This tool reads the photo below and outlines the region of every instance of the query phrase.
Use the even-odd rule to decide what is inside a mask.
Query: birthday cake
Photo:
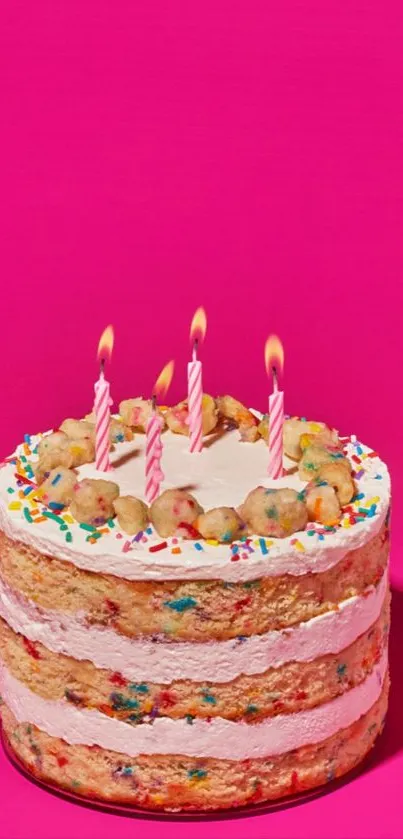
[[[150,506],[144,492],[145,429],[154,407],[142,398],[124,401],[110,425],[112,472],[95,470],[94,417],[64,421],[57,431],[27,438],[0,469],[0,686],[3,735],[9,749],[34,777],[82,797],[154,810],[207,811],[270,801],[324,785],[355,767],[370,750],[383,727],[388,695],[387,643],[389,616],[388,572],[390,483],[387,468],[376,453],[352,437],[342,438],[329,426],[295,418],[283,422],[284,475],[276,480],[268,477],[268,420],[229,397],[203,397],[203,451],[189,452],[187,402],[158,412],[162,430],[161,488]]]

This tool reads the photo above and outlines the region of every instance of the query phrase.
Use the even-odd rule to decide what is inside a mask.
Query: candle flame
[[[98,359],[103,363],[106,359],[110,360],[112,353],[114,342],[114,330],[112,325],[108,325],[104,331],[101,336],[98,347]]]
[[[275,335],[271,335],[267,340],[265,346],[265,365],[268,376],[271,373],[272,367],[278,365],[278,366],[282,372],[284,361],[284,351],[283,346],[279,338]]]
[[[153,390],[153,394],[160,399],[164,397],[168,390],[171,383],[173,377],[175,364],[172,359],[163,369],[157,379]]]
[[[207,319],[205,311],[203,307],[199,307],[195,313],[191,322],[190,335],[192,342],[198,341],[199,343],[203,341],[206,333],[207,325]]]

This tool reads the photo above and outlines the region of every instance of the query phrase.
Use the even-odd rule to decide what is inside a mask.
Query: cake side
[[[219,808],[275,798],[309,788],[349,770],[367,753],[383,723],[387,689],[387,645],[389,598],[386,572],[378,583],[315,619],[272,633],[271,637],[251,635],[249,641],[263,643],[269,667],[261,672],[262,654],[255,674],[248,677],[236,655],[249,640],[234,639],[231,658],[241,674],[223,682],[218,668],[215,680],[187,680],[157,684],[149,679],[153,669],[152,655],[144,669],[145,681],[131,683],[117,670],[101,669],[90,662],[91,640],[82,662],[52,650],[28,636],[44,623],[48,632],[58,630],[41,609],[30,603],[25,613],[26,600],[11,599],[26,636],[2,621],[0,627],[0,647],[3,664],[0,680],[6,732],[12,733],[11,746],[36,775],[84,795],[119,800],[151,808],[178,809]],[[350,638],[357,635],[350,645],[320,656],[321,647],[333,637],[325,633],[310,646],[309,638],[321,620],[339,620],[340,614]],[[210,642],[151,641],[155,648],[173,648],[190,658],[193,647],[210,660]],[[305,640],[300,649],[291,634],[305,632]],[[307,752],[316,769],[308,770],[305,761]],[[143,643],[145,639],[125,638],[129,644]],[[285,638],[290,645],[279,649],[278,644]],[[13,624],[13,609],[5,616]],[[209,778],[208,784],[197,785],[196,781]],[[129,786],[126,777],[136,777]],[[118,639],[125,637],[110,629]],[[337,631],[332,648],[337,648]],[[71,635],[67,626],[66,644]]]
[[[178,640],[203,640],[235,638],[239,635],[259,634],[275,629],[284,628],[312,618],[338,606],[346,598],[362,593],[368,586],[377,585],[385,570],[389,552],[389,528],[385,523],[377,535],[360,548],[346,553],[336,566],[322,573],[312,571],[303,575],[265,576],[252,581],[229,583],[225,581],[129,581],[109,575],[81,570],[66,562],[42,556],[39,552],[0,535],[0,579],[13,591],[18,592],[41,608],[79,615],[92,626],[111,626],[123,635],[137,637],[156,635]]]
[[[52,652],[65,654],[80,661],[91,661],[97,668],[117,670],[129,681],[142,682],[146,679],[166,684],[174,680],[183,679],[228,682],[240,675],[254,675],[264,672],[268,666],[279,667],[285,662],[311,662],[320,656],[338,653],[349,646],[374,624],[379,616],[388,590],[388,575],[386,570],[378,584],[340,602],[337,607],[307,621],[282,629],[260,634],[242,635],[224,641],[176,642],[162,636],[131,638],[118,632],[110,625],[97,626],[80,615],[70,616],[66,613],[41,609],[0,582],[0,615],[14,631],[34,643],[39,642]]]
[[[64,654],[52,652],[43,645],[13,631],[4,620],[0,619],[0,657],[8,672],[34,692],[46,699],[63,700],[76,707],[98,710],[109,717],[135,724],[151,722],[157,718],[185,719],[191,717],[211,720],[217,718],[253,722],[282,713],[290,714],[316,707],[333,699],[360,684],[368,677],[382,656],[389,627],[389,593],[382,602],[380,614],[365,632],[338,653],[324,654],[298,663],[290,650],[290,659],[276,666],[269,666],[261,672],[248,675],[242,672],[231,681],[224,681],[219,668],[215,680],[196,677],[191,680],[180,677],[168,683],[158,683],[153,680],[152,663],[141,682],[129,681],[119,671],[97,668],[88,658],[80,661]]]
[[[388,681],[386,677],[381,693],[370,709],[356,721],[320,743],[311,744],[276,756],[264,758],[248,758],[241,761],[188,757],[181,755],[156,755],[131,758],[125,753],[108,750],[98,746],[72,745],[65,740],[48,734],[31,723],[20,723],[5,704],[2,709],[3,730],[10,748],[33,776],[79,795],[101,801],[125,803],[153,810],[179,811],[224,809],[265,801],[275,800],[323,785],[347,773],[361,762],[371,749],[383,728],[387,705]]]

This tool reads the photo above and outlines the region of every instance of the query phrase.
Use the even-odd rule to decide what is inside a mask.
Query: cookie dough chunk
[[[189,414],[187,401],[182,401],[167,411],[165,417],[168,427],[173,433],[189,435]],[[216,427],[218,420],[218,414],[215,400],[209,394],[203,394],[202,401],[202,432],[203,436],[210,434]]]
[[[245,442],[255,442],[259,437],[259,421],[249,409],[239,401],[228,395],[217,398],[217,405],[220,416],[227,420],[234,423],[238,426],[240,432],[241,440]]]
[[[38,446],[38,451],[39,459],[33,467],[36,482],[39,486],[50,473],[54,467],[61,466],[68,468],[72,467],[74,458],[70,450],[70,441],[66,434],[61,431],[57,431],[43,437]]]
[[[89,438],[73,439],[69,441],[69,451],[72,457],[72,467],[77,467],[87,463],[93,462],[95,459],[95,448],[93,439]]]
[[[58,466],[50,471],[49,475],[40,487],[40,497],[44,504],[54,509],[58,508],[62,509],[64,506],[68,506],[71,502],[74,494],[74,488],[77,482],[77,476],[74,471],[63,466]]]
[[[186,537],[195,538],[194,532],[196,519],[204,512],[202,508],[191,494],[184,490],[176,489],[170,489],[164,491],[153,503],[150,508],[150,518],[152,523],[160,536],[165,538],[177,534]]]
[[[344,457],[331,463],[327,463],[321,466],[318,471],[318,478],[328,483],[336,492],[340,505],[343,506],[349,503],[355,494],[356,488],[351,473],[349,461]]]
[[[349,461],[343,454],[339,447],[334,445],[320,444],[316,442],[304,449],[298,468],[299,476],[302,480],[311,481],[314,477],[318,477],[320,469],[327,464],[336,464],[343,467],[351,474],[351,467]]]
[[[306,505],[295,490],[286,488],[277,490],[258,487],[250,492],[239,511],[241,517],[246,523],[251,534],[283,538],[293,533],[304,529],[308,520]]]
[[[147,505],[139,499],[131,496],[120,496],[114,502],[114,509],[116,513],[119,525],[123,531],[130,535],[135,535],[147,527],[149,520],[149,511]]]
[[[56,452],[67,449],[69,445],[69,439],[63,431],[57,431],[44,436],[40,441],[38,445],[38,453],[39,459],[43,459]]]
[[[59,429],[64,432],[70,440],[94,439],[95,435],[95,428],[94,424],[86,420],[69,419],[64,420]]]
[[[210,510],[196,519],[196,529],[204,539],[214,539],[224,543],[235,541],[241,537],[245,531],[246,527],[239,515],[234,508],[226,507],[219,507]]]
[[[321,422],[307,421],[292,418],[284,421],[283,433],[284,449],[285,454],[292,460],[299,461],[302,455],[301,442],[301,435],[312,435],[310,443],[314,445],[319,441],[314,440],[320,435],[320,445],[328,444],[337,446],[338,442],[338,437],[337,432]]]
[[[110,442],[114,444],[127,441],[130,441],[134,439],[134,434],[131,428],[125,425],[122,421],[112,417],[110,424]]]
[[[208,435],[216,428],[218,420],[218,413],[215,399],[211,396],[207,394],[203,394],[202,401],[202,432],[204,436]]]
[[[309,520],[318,522],[326,526],[334,526],[339,523],[341,516],[341,509],[339,501],[335,491],[332,486],[323,483],[318,480],[318,485],[313,484],[307,487],[306,494],[306,503]]]
[[[39,460],[34,466],[34,472],[37,483],[41,484],[51,471],[58,466],[63,466],[67,468],[73,468],[91,462],[95,459],[95,452],[93,440],[88,437],[84,437],[77,439],[71,439],[62,431],[57,431],[42,438],[39,444],[38,449]]]
[[[150,418],[153,410],[151,400],[146,400],[140,397],[122,401],[119,406],[119,413],[125,425],[138,431],[145,432],[148,421]],[[162,413],[157,408],[157,413],[162,417],[163,417]]]
[[[71,505],[71,514],[78,522],[99,526],[104,524],[109,519],[115,516],[114,502],[119,496],[119,486],[113,482],[100,479],[85,479],[76,484]]]
[[[259,423],[258,427],[258,431],[261,437],[268,443],[269,439],[269,415],[265,414]]]
[[[134,434],[131,428],[123,423],[122,419],[118,419],[115,417],[111,417],[110,424],[110,442],[113,444],[126,441],[130,441],[134,438]],[[95,430],[95,423],[96,419],[94,411],[93,412],[85,417],[85,421],[91,423]]]
[[[300,448],[302,453],[309,447],[313,445],[324,448],[334,453],[342,452],[342,443],[337,439],[335,437],[336,432],[334,432],[330,429],[326,429],[317,434],[304,433],[300,437]]]
[[[189,435],[188,412],[188,406],[186,400],[167,410],[165,417],[167,425],[171,432],[184,435]]]
[[[309,481],[318,476],[320,468],[325,464],[339,462],[345,462],[346,460],[341,452],[318,445],[311,445],[306,448],[299,463],[298,471],[300,479],[304,481]]]

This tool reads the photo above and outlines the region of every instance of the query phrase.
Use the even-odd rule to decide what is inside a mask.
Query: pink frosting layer
[[[32,692],[8,672],[4,666],[0,670],[0,688],[4,701],[19,721],[32,723],[52,736],[61,738],[71,744],[95,745],[132,756],[143,754],[179,754],[198,757],[238,760],[276,755],[307,745],[320,742],[349,726],[369,710],[379,697],[387,667],[387,651],[364,682],[328,703],[307,711],[273,717],[255,725],[216,718],[210,721],[195,719],[191,726],[183,719],[158,718],[152,723],[143,723],[133,726],[93,710],[78,709],[63,700],[53,701],[45,699]]]

